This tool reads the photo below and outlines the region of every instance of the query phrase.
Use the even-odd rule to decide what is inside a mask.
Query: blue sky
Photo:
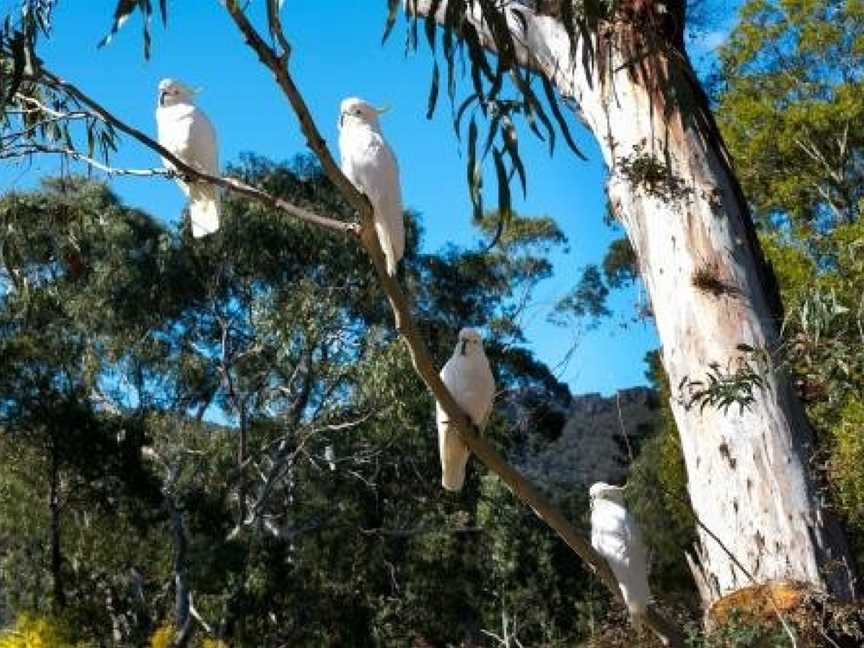
[[[134,16],[106,48],[99,50],[95,46],[108,29],[115,0],[91,0],[87,2],[60,2],[55,18],[56,32],[41,52],[48,67],[73,82],[125,120],[148,133],[154,133],[155,86],[162,77],[175,77],[202,89],[198,102],[218,128],[222,164],[236,159],[241,152],[251,151],[280,161],[306,150],[296,119],[265,69],[257,62],[218,2],[171,2],[168,29],[154,20],[154,51],[149,62],[143,58],[140,17]],[[399,159],[405,204],[422,213],[426,249],[435,250],[448,243],[470,246],[477,238],[471,226],[462,152],[452,129],[450,104],[442,95],[433,121],[424,119],[433,59],[424,45],[417,54],[405,56],[401,21],[383,48],[380,44],[385,15],[385,0],[346,1],[290,0],[285,8],[285,26],[294,47],[291,62],[292,73],[336,158],[336,123],[340,99],[354,95],[391,108],[381,124]],[[546,317],[556,302],[572,287],[582,265],[600,261],[608,242],[618,235],[602,223],[604,166],[591,136],[571,118],[573,130],[589,162],[579,160],[561,145],[550,159],[546,145],[524,132],[519,142],[528,173],[528,198],[514,190],[514,206],[520,213],[554,216],[569,240],[568,248],[552,254],[555,276],[539,286],[523,321],[531,348],[577,393],[592,391],[607,392],[645,382],[643,355],[658,345],[652,322],[632,322],[637,290],[613,297],[611,304],[617,315],[596,330],[584,333],[547,324]],[[160,179],[118,178],[111,183],[125,202],[172,222],[178,218],[185,202],[175,185]],[[6,164],[0,171],[0,189],[29,188],[42,176],[59,172],[57,159],[38,159],[27,165]],[[158,167],[158,158],[131,140],[123,140],[114,166]],[[715,46],[725,30],[709,33],[704,40]],[[494,190],[487,192],[487,204],[495,204]],[[575,351],[563,362],[574,343]]]

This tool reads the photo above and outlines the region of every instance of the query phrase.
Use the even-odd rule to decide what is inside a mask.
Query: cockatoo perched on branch
[[[156,116],[159,143],[188,165],[210,175],[219,175],[219,165],[216,133],[209,119],[194,103],[194,92],[182,83],[171,79],[163,79],[158,85],[158,104]],[[218,187],[210,184],[191,182],[178,178],[177,183],[189,199],[189,209],[193,236],[199,238],[218,231],[220,224],[220,204]],[[168,160],[162,159],[166,168],[173,169],[173,165]]]
[[[648,580],[649,571],[646,551],[636,520],[626,511],[623,488],[599,482],[591,487],[589,492],[591,503],[591,543],[595,550],[605,558],[617,580],[634,627],[640,628],[651,595]]]
[[[484,351],[480,334],[473,328],[463,328],[459,333],[457,346],[451,358],[447,361],[440,374],[441,379],[459,406],[471,419],[476,427],[483,429],[491,411],[495,388],[494,380],[489,363]],[[439,441],[439,448],[442,470],[442,485],[446,490],[457,491],[462,488],[465,478],[465,471],[470,451],[455,430],[451,430],[448,416],[437,402],[436,404],[436,418]]]
[[[339,145],[342,171],[358,190],[366,195],[372,205],[376,232],[385,256],[388,274],[395,275],[397,264],[403,255],[405,244],[404,218],[397,162],[380,129],[378,117],[384,110],[375,108],[365,101],[352,97],[342,101],[340,109],[339,132]]]

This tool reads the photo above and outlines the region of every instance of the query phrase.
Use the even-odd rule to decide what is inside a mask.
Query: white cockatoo
[[[623,488],[599,482],[590,487],[589,493],[591,502],[591,544],[598,553],[605,558],[617,580],[630,616],[631,622],[636,628],[640,627],[651,595],[648,580],[649,569],[646,550],[636,520],[626,511]]]
[[[473,328],[463,328],[459,333],[457,345],[452,356],[440,372],[441,379],[457,403],[479,429],[483,429],[491,411],[495,388],[494,380],[489,363],[484,351],[480,334]],[[448,416],[437,402],[436,404],[436,420],[438,432],[440,457],[442,469],[442,485],[446,490],[457,491],[462,488],[465,478],[465,471],[470,452],[455,430],[451,430]]]
[[[387,263],[387,271],[391,276],[395,275],[397,264],[403,255],[405,246],[404,218],[397,162],[380,129],[378,117],[385,110],[377,109],[362,99],[352,97],[342,101],[340,109],[339,130],[339,145],[342,171],[357,189],[367,196],[373,208],[375,229]]]
[[[209,119],[194,103],[194,92],[182,83],[172,79],[163,79],[158,86],[158,102],[156,117],[159,143],[185,163],[209,175],[219,175],[219,165],[216,133]],[[220,203],[218,187],[208,184],[188,182],[178,178],[177,183],[189,199],[189,209],[193,236],[199,238],[218,231],[220,224]],[[163,158],[163,163],[168,170],[174,168],[171,163]]]

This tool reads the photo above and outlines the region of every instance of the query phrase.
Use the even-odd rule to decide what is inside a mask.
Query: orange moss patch
[[[799,608],[803,603],[808,590],[801,583],[787,582],[776,582],[752,586],[734,592],[716,601],[708,611],[708,627],[717,627],[725,625],[733,613],[737,613],[740,619],[762,622],[775,620],[778,609],[781,613],[786,614]]]

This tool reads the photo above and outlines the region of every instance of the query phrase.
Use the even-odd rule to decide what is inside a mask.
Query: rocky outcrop
[[[531,480],[554,494],[565,495],[575,490],[586,489],[597,480],[619,484],[625,482],[629,465],[642,443],[655,427],[659,415],[657,394],[651,389],[644,386],[620,390],[614,396],[605,397],[595,393],[573,397],[568,408],[541,402],[535,397],[523,395],[518,401],[521,405],[512,405],[509,412],[523,442],[510,458]],[[542,417],[531,416],[538,408],[542,408]]]

